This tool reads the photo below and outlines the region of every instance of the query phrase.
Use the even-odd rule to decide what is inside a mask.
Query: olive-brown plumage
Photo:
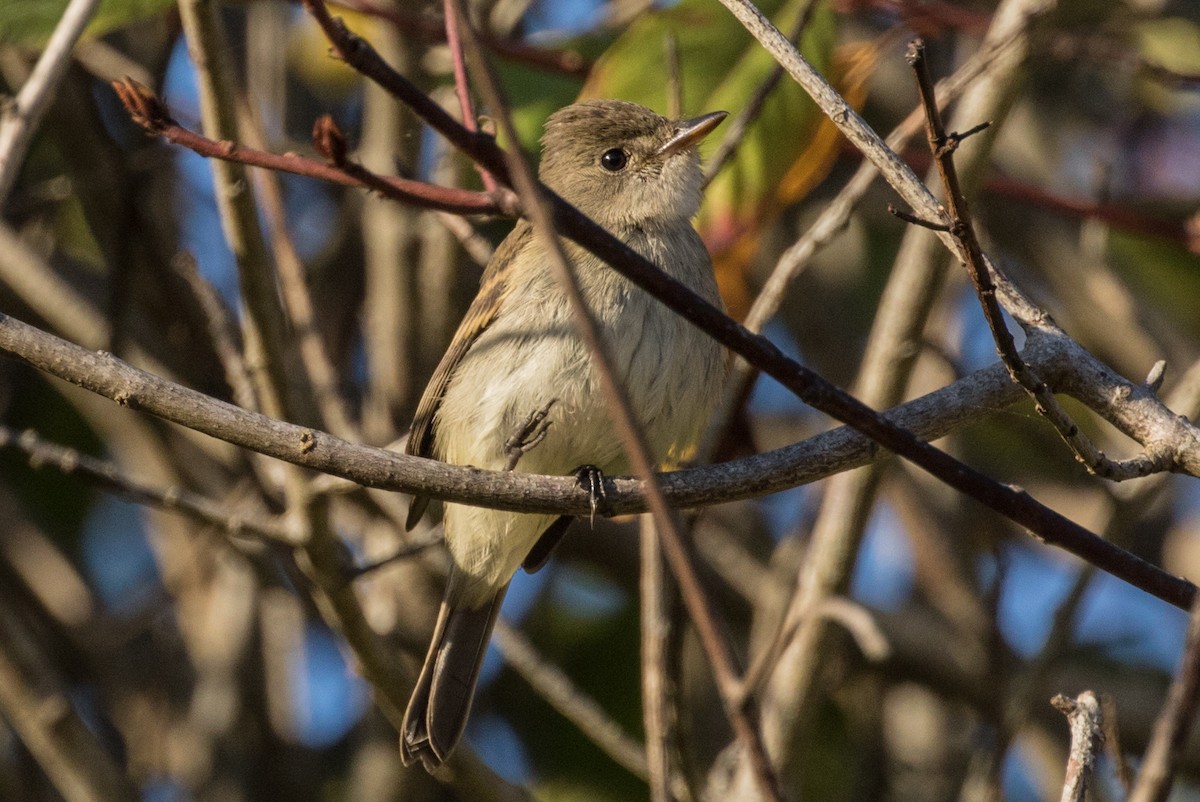
[[[499,471],[510,459],[504,444],[531,414],[553,401],[546,438],[521,458],[516,470],[561,476],[591,464],[610,474],[629,472],[623,449],[614,435],[588,350],[577,336],[571,308],[551,271],[544,245],[528,223],[522,220],[499,247],[484,273],[480,289],[421,399],[410,434],[408,453]],[[702,178],[696,144],[726,116],[721,113],[672,122],[637,104],[613,100],[578,103],[554,113],[546,124],[540,175],[546,185],[668,273],[714,303],[720,303],[709,257],[690,221],[700,205]],[[418,759],[431,771],[446,759],[463,733],[485,648],[510,579],[557,517],[446,504],[445,539],[451,558],[450,577],[428,655],[405,716],[400,752],[406,765]],[[563,240],[585,301],[598,322],[616,372],[645,431],[655,459],[665,463],[678,462],[695,443],[721,379],[722,359],[716,343],[576,244]],[[410,521],[425,509],[424,500],[416,499]]]

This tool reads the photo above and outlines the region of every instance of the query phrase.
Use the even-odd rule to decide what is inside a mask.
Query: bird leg
[[[504,444],[505,451],[508,455],[508,461],[504,470],[512,472],[522,457],[542,442],[548,433],[548,429],[552,421],[547,419],[549,411],[558,399],[552,398],[541,408],[530,414],[522,425]]]

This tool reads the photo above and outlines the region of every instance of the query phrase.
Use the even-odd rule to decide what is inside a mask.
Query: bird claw
[[[505,451],[508,455],[506,470],[510,471],[514,470],[521,457],[538,446],[545,438],[552,421],[547,419],[551,407],[557,402],[557,398],[551,398],[543,407],[529,415],[522,425],[504,444]]]
[[[605,477],[601,469],[594,465],[587,464],[579,467],[576,471],[577,482],[589,495],[590,513],[589,524],[594,526],[594,519],[598,511],[603,515],[607,516],[610,510],[605,485]]]

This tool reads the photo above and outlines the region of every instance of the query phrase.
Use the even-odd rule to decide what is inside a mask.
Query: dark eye
[[[628,159],[627,155],[624,150],[617,148],[609,150],[602,154],[600,161],[603,168],[609,171],[614,172],[620,171],[626,166]]]

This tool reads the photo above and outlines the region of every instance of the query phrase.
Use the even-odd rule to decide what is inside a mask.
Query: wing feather
[[[427,458],[435,456],[436,428],[436,416],[447,387],[461,360],[481,334],[499,317],[505,295],[510,291],[509,271],[517,256],[531,240],[532,228],[526,221],[520,221],[497,249],[482,276],[480,289],[459,326],[448,349],[435,370],[418,404],[406,447],[406,453]],[[420,520],[429,502],[428,497],[416,496],[411,504],[407,524],[409,530]]]

